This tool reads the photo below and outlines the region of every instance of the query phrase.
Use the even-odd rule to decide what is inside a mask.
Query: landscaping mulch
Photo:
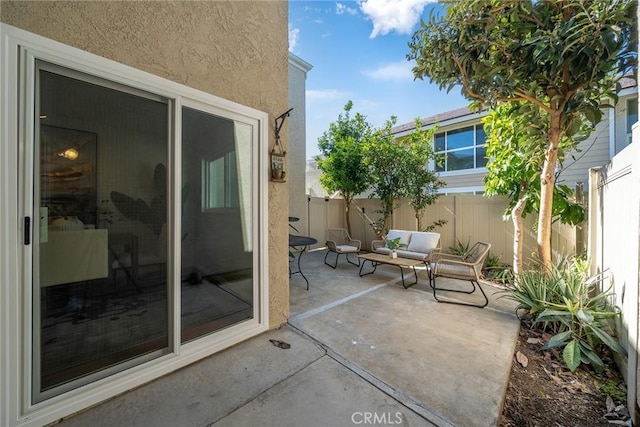
[[[628,413],[625,403],[626,389],[623,379],[609,354],[604,360],[607,367],[603,373],[597,374],[588,367],[580,366],[575,372],[571,372],[560,360],[562,354],[556,349],[542,351],[541,348],[550,336],[544,332],[522,325],[520,331],[513,359],[513,363],[503,411],[499,427],[582,427],[627,425]]]

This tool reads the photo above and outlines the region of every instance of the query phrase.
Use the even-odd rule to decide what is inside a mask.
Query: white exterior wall
[[[305,182],[306,164],[306,98],[305,93],[307,72],[313,67],[290,52],[288,69],[289,83],[289,107],[293,108],[288,119],[288,127],[287,170],[286,180],[289,186],[289,216],[300,218],[299,222],[293,224],[300,234],[308,235],[308,217]]]
[[[567,185],[574,190],[576,183],[583,183],[586,190],[589,177],[589,168],[596,167],[605,164],[610,158],[610,124],[609,115],[605,109],[602,120],[597,126],[590,136],[579,144],[578,149],[566,156],[563,164],[564,169],[558,177],[557,183]]]
[[[441,179],[446,182],[446,186],[441,189],[441,192],[449,194],[452,193],[467,193],[477,191],[483,192],[484,188],[484,178],[487,172],[485,168],[473,170],[455,173],[451,172],[439,174]]]

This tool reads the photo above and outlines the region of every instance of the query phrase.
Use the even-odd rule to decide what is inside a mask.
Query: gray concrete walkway
[[[383,265],[372,275],[359,278],[357,268],[341,260],[336,271],[322,264],[324,252],[313,252],[303,255],[303,269],[310,282],[309,292],[303,279],[297,274],[290,281],[291,318],[288,325],[249,340],[64,421],[62,426],[300,426],[309,427],[371,425],[436,426],[495,426],[498,421],[507,385],[519,323],[513,314],[514,304],[496,294],[499,289],[483,285],[491,301],[486,309],[436,303],[429,290],[425,271],[420,272],[418,285],[406,290],[399,283],[399,268]],[[269,339],[277,339],[292,344],[289,350],[272,346]],[[459,286],[465,283],[452,281],[446,285]]]

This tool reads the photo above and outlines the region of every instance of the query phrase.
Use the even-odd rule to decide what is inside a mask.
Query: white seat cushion
[[[346,245],[339,245],[335,248],[340,252],[344,252],[342,253],[349,252],[354,252],[352,253],[358,252],[358,248],[354,246]]]
[[[413,232],[407,250],[411,252],[415,252],[428,253],[433,249],[437,247],[440,237],[440,233],[422,232]]]

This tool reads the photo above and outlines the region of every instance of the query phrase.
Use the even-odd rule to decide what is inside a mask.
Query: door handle
[[[24,219],[24,244],[26,245],[30,245],[31,241],[31,218],[27,215]]]

